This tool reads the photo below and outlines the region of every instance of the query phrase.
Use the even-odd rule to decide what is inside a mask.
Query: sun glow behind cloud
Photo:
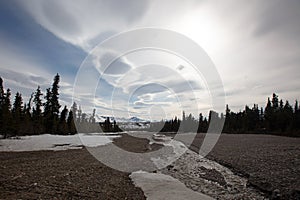
[[[121,1],[117,0],[105,1],[86,0],[74,2],[70,0],[60,1],[30,0],[26,1],[12,0],[8,2],[0,2],[0,20],[3,27],[0,31],[0,51],[1,75],[5,81],[6,87],[10,87],[14,94],[17,90],[22,93],[24,97],[29,97],[38,84],[44,88],[49,87],[54,74],[60,73],[63,82],[69,83],[61,86],[61,99],[63,103],[71,101],[72,86],[76,72],[87,53],[100,42],[118,33],[129,30],[146,27],[155,27],[176,31],[192,39],[204,49],[215,64],[223,81],[225,90],[227,94],[226,101],[236,111],[243,108],[245,104],[251,105],[256,102],[265,107],[266,98],[274,92],[284,99],[288,99],[292,102],[299,97],[299,62],[300,20],[299,1],[291,0],[283,1],[239,1],[229,0],[225,2],[209,0],[167,1]],[[115,68],[111,68],[104,80],[108,83],[103,85],[108,88],[100,94],[104,96],[109,89],[116,84],[118,69],[124,73],[126,69],[135,69],[130,60],[122,60],[129,65]],[[19,77],[29,77],[33,75],[39,77],[38,81],[33,80],[26,84],[16,84],[15,79],[19,80]],[[173,65],[184,73],[186,66],[179,62]],[[102,99],[98,99],[99,107],[108,106]],[[199,106],[208,107],[209,102],[200,101]],[[185,77],[191,81],[198,81],[190,75]],[[132,76],[132,80],[142,77]],[[130,80],[123,84],[126,85],[131,84]],[[145,56],[139,59],[148,59]],[[196,91],[201,95],[202,91]]]
[[[203,49],[209,53],[213,54],[220,50],[224,47],[225,43],[230,41],[230,34],[226,33],[226,26],[219,21],[218,16],[214,15],[214,14],[210,9],[205,7],[202,7],[195,10],[184,15],[179,22],[174,25],[174,29],[178,30],[180,32],[193,40],[200,45]]]

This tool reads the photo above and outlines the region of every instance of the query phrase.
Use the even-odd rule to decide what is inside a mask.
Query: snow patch
[[[151,158],[152,162],[154,163],[156,167],[160,169],[167,166],[175,161],[188,150],[186,146],[182,143],[178,141],[174,140],[169,141],[171,142],[157,142],[155,143],[162,144],[165,146],[169,146],[173,148],[173,153],[165,155],[161,155],[160,157],[156,158]]]
[[[91,147],[95,147],[105,145],[112,142],[112,139],[120,136],[113,136],[97,134],[95,133],[91,134],[87,134],[79,133],[81,134],[63,136],[61,135],[53,135],[47,134],[32,136],[24,136],[17,139],[4,139],[0,140],[0,152],[7,151],[29,151],[50,150],[55,150],[80,149],[84,146]]]
[[[178,180],[170,176],[158,173],[150,173],[142,171],[139,171],[131,173],[130,177],[138,188],[139,186],[143,191],[148,200],[162,200],[166,199],[179,200],[185,199],[194,200],[212,200],[213,198],[200,193],[194,191],[188,188],[182,183]]]

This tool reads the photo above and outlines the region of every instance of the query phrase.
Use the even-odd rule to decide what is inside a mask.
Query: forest
[[[283,102],[274,92],[272,97],[267,99],[267,103],[264,109],[262,106],[261,108],[255,103],[252,108],[246,105],[244,109],[238,112],[231,111],[228,105],[226,105],[225,116],[223,113],[219,114],[213,111],[209,111],[208,119],[200,113],[198,119],[190,114],[186,117],[185,112],[183,112],[182,121],[176,117],[171,120],[154,123],[151,124],[150,130],[155,130],[159,127],[163,127],[160,132],[193,132],[197,129],[197,132],[207,132],[212,116],[216,120],[224,120],[223,132],[226,133],[236,134],[245,133],[253,133],[268,134],[299,137],[300,135],[300,110],[297,99],[293,107],[288,101]]]
[[[11,91],[9,88],[5,90],[3,85],[3,80],[0,76],[0,133],[5,138],[15,136],[45,134],[43,133],[54,134],[60,134],[65,135],[70,134],[74,134],[78,132],[83,132],[87,133],[92,132],[118,132],[122,130],[117,126],[116,122],[111,122],[108,117],[103,123],[97,123],[95,119],[95,114],[96,110],[93,110],[93,112],[90,116],[83,112],[79,106],[74,102],[69,110],[66,105],[62,108],[59,102],[59,87],[60,77],[57,73],[54,78],[52,86],[46,90],[46,94],[44,96],[39,85],[36,90],[31,96],[27,103],[23,103],[23,99],[21,93],[17,92],[12,103],[11,102]]]
[[[11,91],[9,88],[5,90],[3,80],[0,76],[0,133],[5,138],[13,136],[42,134],[46,133],[53,134],[74,134],[78,132],[118,132],[122,131],[118,126],[116,121],[110,122],[109,116],[104,122],[98,123],[95,119],[95,108],[90,116],[83,112],[80,107],[74,102],[72,106],[68,110],[67,106],[62,107],[59,102],[59,88],[60,76],[56,73],[51,87],[47,89],[44,96],[39,85],[32,94],[28,102],[24,103],[21,93],[17,92],[14,97],[13,102],[11,102]],[[246,105],[244,109],[238,112],[232,112],[227,104],[225,114],[219,114],[213,111],[209,111],[208,118],[204,117],[202,113],[196,118],[190,113],[187,117],[184,111],[181,119],[176,117],[170,120],[151,123],[147,131],[172,132],[207,132],[210,122],[217,120],[224,120],[223,132],[232,134],[247,133],[270,134],[300,137],[300,111],[297,99],[293,107],[288,101],[283,102],[274,92],[272,97],[267,99],[266,108],[260,107],[255,103],[251,108]]]

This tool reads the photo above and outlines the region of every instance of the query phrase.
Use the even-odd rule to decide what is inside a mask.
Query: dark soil
[[[127,173],[120,172],[110,168],[102,164],[98,161],[85,149],[79,150],[53,151],[17,152],[0,152],[1,163],[0,170],[0,199],[104,199],[146,199],[141,189],[135,187]]]
[[[248,177],[248,186],[255,187],[266,193],[266,195],[272,199],[300,199],[300,138],[295,138],[265,135],[242,134],[238,135],[222,134],[214,149],[209,154],[207,158],[214,160],[238,173]],[[198,153],[204,137],[204,134],[198,134],[190,148]]]
[[[53,151],[19,152],[0,152],[1,163],[0,170],[0,199],[145,199],[142,189],[136,188],[128,176],[130,174],[117,171],[102,164],[93,157],[85,148],[81,150]],[[222,134],[217,144],[212,151],[207,157],[220,163],[230,168],[234,171],[248,178],[248,186],[255,187],[263,191],[272,199],[300,199],[300,138],[293,138],[265,135],[252,135],[248,134],[238,135]],[[114,143],[118,146],[128,151],[135,152],[143,152],[154,151],[162,146],[155,144],[149,145],[147,139],[136,138],[126,134],[121,138],[114,139]],[[197,152],[203,141],[205,134],[198,134],[190,148]]]
[[[129,135],[125,133],[121,135],[123,136],[122,137],[116,138],[113,141],[114,144],[119,147],[127,151],[137,153],[143,153],[148,152],[155,151],[163,147],[163,145],[158,144],[154,143],[150,145],[148,139],[135,137]]]

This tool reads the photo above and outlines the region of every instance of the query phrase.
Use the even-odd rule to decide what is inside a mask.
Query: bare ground
[[[0,168],[0,199],[146,199],[140,188],[136,188],[128,176],[129,174],[114,170],[102,164],[89,154],[86,149],[80,150],[54,151],[18,152],[0,152],[1,163]],[[207,157],[220,163],[230,168],[237,173],[247,177],[249,187],[254,187],[265,192],[266,195],[272,199],[300,199],[300,138],[293,138],[265,135],[235,135],[223,134],[214,149]],[[161,147],[155,144],[149,145],[147,139],[134,138],[125,134],[125,136],[114,141],[115,144],[131,152],[145,152],[154,150]],[[197,152],[204,138],[205,134],[198,134],[190,148]],[[205,177],[209,180],[214,181],[212,177]],[[219,182],[219,178],[215,180]]]
[[[236,172],[248,178],[248,185],[257,188],[265,193],[270,199],[300,199],[300,138],[294,138],[266,135],[262,135],[244,134],[240,135],[222,134],[213,150],[209,154],[207,158],[214,160],[221,164],[230,168]],[[190,148],[197,152],[202,143],[205,134],[198,134]]]
[[[19,152],[0,152],[1,163],[0,170],[0,199],[145,199],[144,195],[141,189],[134,186],[128,174],[114,170],[102,164],[98,161],[85,149],[79,150],[53,151]]]

